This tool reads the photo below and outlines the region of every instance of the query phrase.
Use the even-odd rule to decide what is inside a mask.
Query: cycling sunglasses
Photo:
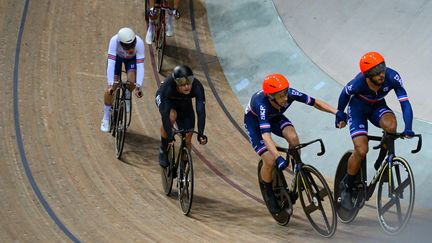
[[[175,79],[175,81],[178,87],[179,86],[183,86],[192,84],[192,83],[194,80],[194,76],[192,75],[190,76],[178,78]]]
[[[288,95],[288,89],[283,89],[285,90],[282,90],[278,92],[274,93],[270,95],[272,98],[276,99],[284,97]]]
[[[386,68],[386,66],[385,62],[383,62],[379,64],[374,67],[368,71],[366,72],[366,76],[368,77],[372,77],[378,75],[382,72],[385,72]]]
[[[127,44],[120,42],[120,44],[124,50],[129,50],[134,48],[136,44],[136,43],[135,39],[132,43]]]

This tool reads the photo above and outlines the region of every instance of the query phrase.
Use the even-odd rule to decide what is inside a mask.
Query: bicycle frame
[[[297,189],[301,178],[301,182],[305,189],[309,198],[309,200],[311,196],[309,192],[311,190],[306,186],[308,185],[304,181],[305,176],[303,175],[302,168],[304,165],[299,152],[300,149],[305,147],[316,142],[320,142],[321,151],[316,155],[320,156],[324,154],[325,152],[325,148],[322,139],[318,139],[302,144],[296,146],[292,148],[287,149],[278,147],[278,151],[286,152],[286,160],[290,162],[290,157],[292,158],[291,161],[292,171],[294,175],[293,180],[291,184],[291,191],[295,194],[297,193]]]
[[[380,141],[379,145],[373,147],[373,149],[382,149],[385,145],[387,148],[387,152],[384,158],[378,158],[381,159],[385,159],[385,163],[382,163],[377,171],[371,181],[367,184],[367,165],[366,160],[363,160],[361,166],[361,182],[365,185],[368,185],[365,187],[366,201],[367,201],[371,198],[375,190],[377,183],[379,182],[380,176],[383,172],[386,163],[388,164],[389,176],[390,177],[392,172],[390,168],[391,168],[391,164],[395,156],[395,148],[394,141],[399,138],[404,138],[404,135],[400,133],[388,133],[384,131],[382,137],[368,135],[368,141]],[[422,138],[420,134],[413,135],[418,138],[417,148],[411,151],[412,153],[416,153],[420,151],[422,144]],[[391,179],[389,182],[389,188],[391,188]],[[400,181],[400,176],[396,178]]]

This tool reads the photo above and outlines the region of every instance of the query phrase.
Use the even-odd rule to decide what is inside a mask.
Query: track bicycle
[[[368,136],[368,140],[376,141],[380,141],[379,145],[373,147],[373,149],[383,149],[384,145],[387,149],[387,153],[384,153],[385,150],[381,151],[378,157],[375,168],[378,168],[374,176],[367,185],[367,170],[366,159],[361,162],[361,168],[354,179],[352,195],[354,206],[354,210],[347,210],[340,205],[341,199],[340,195],[343,188],[342,180],[345,180],[348,160],[353,152],[352,150],[347,151],[342,157],[336,171],[334,183],[334,194],[338,216],[343,223],[349,223],[353,221],[357,215],[359,211],[372,196],[378,184],[377,207],[377,211],[379,222],[385,233],[392,235],[398,234],[405,228],[412,214],[415,198],[415,192],[414,175],[407,160],[399,156],[395,156],[395,139],[404,138],[404,133],[391,133],[383,132],[383,136]],[[422,141],[421,134],[417,134],[413,136],[418,138],[417,144],[417,148],[410,152],[415,153],[421,151]]]
[[[113,137],[115,137],[115,144],[116,156],[119,160],[123,151],[125,138],[127,129],[129,126],[131,121],[132,107],[132,94],[128,99],[126,96],[126,91],[131,82],[122,80],[122,79],[120,74],[120,80],[113,83],[117,87],[114,92],[114,101],[113,108],[110,114],[110,131]],[[127,112],[126,103],[129,102],[129,112]]]
[[[277,147],[278,151],[286,153],[286,158],[291,165],[293,173],[287,170],[281,171],[275,168],[272,176],[273,190],[278,203],[281,209],[281,213],[275,214],[270,212],[279,225],[285,225],[289,222],[290,218],[293,213],[293,206],[298,198],[299,199],[307,218],[315,230],[321,235],[325,237],[332,237],[336,231],[337,223],[336,209],[334,204],[333,195],[329,187],[324,178],[318,170],[312,166],[304,163],[301,159],[299,150],[318,141],[321,147],[321,151],[316,155],[320,156],[325,153],[325,148],[322,139],[317,139],[306,143],[302,143],[290,149]],[[267,202],[265,190],[262,181],[260,171],[264,162],[260,159],[258,166],[258,175],[260,188],[264,201]],[[286,178],[292,178],[290,185],[287,184]]]
[[[153,20],[154,27],[153,32],[154,30],[153,37],[154,37],[153,44],[156,51],[156,58],[157,62],[156,66],[159,73],[161,72],[164,54],[165,49],[166,45],[166,18],[167,14],[171,11],[168,5],[166,0],[160,0],[158,4],[155,0],[154,11],[155,16]],[[149,9],[150,9],[148,0],[145,0],[145,17],[148,24],[149,24]]]
[[[169,163],[169,166],[165,168],[161,168],[161,173],[163,190],[166,195],[170,195],[174,178],[177,178],[178,199],[179,201],[180,207],[184,215],[188,215],[190,211],[192,205],[194,184],[194,178],[192,157],[190,152],[186,145],[186,134],[191,132],[192,133],[198,134],[198,132],[191,130],[173,130],[174,135],[180,138],[179,143],[175,141],[173,145],[169,145],[167,151]]]

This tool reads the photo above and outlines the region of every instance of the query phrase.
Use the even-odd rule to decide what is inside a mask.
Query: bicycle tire
[[[126,126],[127,124],[127,120],[126,105],[124,100],[121,100],[119,104],[119,109],[118,109],[116,125],[115,141],[116,155],[117,159],[120,159],[121,156],[123,151],[124,146],[125,136],[127,128]]]
[[[179,159],[180,159],[177,170],[177,175],[178,197],[180,207],[184,215],[188,215],[191,209],[192,204],[193,200],[194,180],[193,165],[192,158],[189,151],[186,147],[183,147],[182,154]]]
[[[328,238],[333,236],[336,230],[337,224],[337,216],[332,193],[325,179],[317,169],[310,165],[304,164],[296,179],[299,198],[304,211],[309,221],[315,230],[321,235]]]
[[[353,152],[353,150],[348,150],[342,157],[338,165],[335,176],[334,183],[334,198],[337,214],[341,222],[347,224],[353,221],[356,217],[360,209],[356,207],[352,210],[347,210],[342,207],[340,203],[341,198],[340,197],[341,190],[340,185],[340,183],[345,175],[347,170],[347,166],[348,160],[351,155]]]
[[[144,14],[145,16],[145,20],[148,24],[149,20],[149,11],[148,13],[149,9],[149,0],[144,0],[145,4],[145,10]]]
[[[391,171],[389,174],[388,163],[383,168],[378,184],[377,207],[378,219],[384,232],[390,235],[395,235],[401,232],[407,225],[411,217],[414,206],[415,198],[415,186],[413,174],[408,162],[405,159],[395,156],[391,163]],[[389,200],[384,200],[385,195],[387,195]]]
[[[117,89],[114,94],[114,102],[110,115],[110,131],[113,137],[115,137],[116,129],[117,116],[119,104],[120,90],[121,89]]]
[[[131,121],[133,107],[132,102],[132,91],[131,94],[129,102],[130,104],[130,109],[128,113],[127,122],[127,128],[129,128]]]
[[[158,28],[157,29],[156,36],[157,38],[155,44],[156,42],[156,46],[157,72],[160,73],[161,71],[163,62],[165,46],[166,44],[166,27],[164,17],[165,19],[165,14],[162,10],[159,14],[160,18],[159,23],[160,27]]]
[[[165,168],[164,168],[160,166],[161,170],[162,187],[165,194],[165,195],[169,196],[172,190],[173,181],[175,168],[175,147],[171,145],[169,147],[168,145],[167,153],[169,162],[169,166]]]
[[[278,214],[271,213],[267,204],[266,195],[263,185],[260,171],[263,164],[263,162],[261,159],[258,164],[258,181],[260,188],[261,194],[268,211],[279,225],[283,226],[287,225],[290,220],[291,216],[293,212],[293,208],[291,200],[286,188],[287,188],[287,184],[282,172],[280,172],[275,169],[272,177],[273,179],[273,190],[275,194],[277,200],[282,209],[282,211]]]

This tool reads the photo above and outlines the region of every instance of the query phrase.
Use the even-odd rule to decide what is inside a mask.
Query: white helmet
[[[136,37],[135,33],[134,32],[131,28],[125,27],[121,29],[120,29],[118,33],[118,38],[121,44],[125,44],[126,45],[131,44],[135,41]]]

